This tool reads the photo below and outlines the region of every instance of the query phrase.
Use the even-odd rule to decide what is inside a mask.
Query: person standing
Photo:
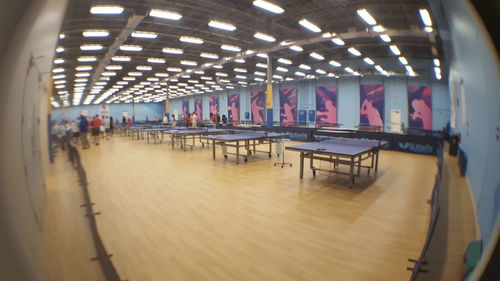
[[[87,136],[88,134],[89,123],[86,117],[82,115],[81,118],[79,125],[80,134],[80,138],[83,150],[84,149],[90,148]]]
[[[172,128],[176,127],[177,122],[174,114],[172,114],[172,119],[171,126]]]
[[[110,130],[111,124],[110,117],[108,116],[103,116],[103,124],[106,140],[109,140],[110,138]]]
[[[222,120],[223,126],[227,126],[228,122],[228,119],[226,115],[224,113],[222,116]]]
[[[78,140],[80,136],[79,124],[81,120],[81,119],[79,116],[75,121],[71,123],[72,140],[73,144],[78,144]]]
[[[99,145],[100,137],[100,133],[102,124],[102,120],[100,119],[98,115],[96,115],[92,121],[92,134],[96,145]]]
[[[191,121],[193,130],[195,128],[197,128],[197,124],[198,118],[195,112],[193,112],[191,116]]]
[[[114,130],[114,120],[112,116],[109,117],[110,121],[110,133],[109,131],[110,136],[113,136]]]

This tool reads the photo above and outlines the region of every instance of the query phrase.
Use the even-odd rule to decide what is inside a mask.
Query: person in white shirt
[[[198,118],[195,112],[193,112],[191,118],[192,128],[197,128],[197,122]]]

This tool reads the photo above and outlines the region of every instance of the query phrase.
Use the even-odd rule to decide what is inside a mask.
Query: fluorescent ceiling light
[[[64,39],[66,37],[65,34],[59,34],[59,39]]]
[[[126,75],[131,76],[135,76],[136,77],[144,75],[140,72],[130,72]]]
[[[277,79],[281,79],[282,81],[283,77],[283,76],[276,74],[272,76],[273,78]]]
[[[221,46],[221,49],[234,52],[240,52],[241,50],[241,48],[237,46],[224,44],[224,45]]]
[[[83,44],[85,45],[81,45],[80,48],[83,51],[91,51],[102,50],[103,48],[103,46],[99,44]]]
[[[440,65],[440,60],[436,58],[436,59],[433,60],[434,65],[437,67],[441,66]]]
[[[257,53],[257,55],[255,56],[262,58],[268,58],[268,55],[265,53]]]
[[[301,64],[300,63],[299,68],[306,70],[311,70],[311,67],[309,65]]]
[[[126,51],[132,51],[136,52],[138,51],[142,51],[143,47],[138,45],[123,45],[119,47],[121,49],[119,50]]]
[[[212,80],[212,77],[206,76],[201,76],[200,79],[205,80]]]
[[[398,58],[400,62],[404,65],[408,65],[408,62],[406,58],[401,56],[401,57]]]
[[[197,62],[188,60],[184,60],[180,61],[180,64],[190,66],[197,66],[198,64]]]
[[[186,36],[181,36],[179,40],[182,42],[194,44],[203,44],[204,42],[201,38]]]
[[[97,60],[97,58],[93,56],[82,56],[77,58],[77,60],[80,62],[93,62]]]
[[[193,72],[196,74],[203,75],[205,72],[202,70],[197,70]]]
[[[244,63],[247,61],[244,59],[241,58],[233,60],[237,63]]]
[[[202,53],[201,52],[200,57],[211,59],[217,59],[220,57],[216,54],[210,53]]]
[[[114,6],[108,5],[110,6],[95,6],[91,7],[90,12],[92,14],[121,14],[124,10],[125,9],[121,6]]]
[[[58,85],[54,87],[57,89],[61,89],[65,88],[65,85]]]
[[[427,9],[419,9],[420,16],[425,26],[432,26],[432,21],[429,13]]]
[[[168,48],[166,47],[162,49],[163,54],[164,53],[173,54],[183,54],[183,50],[182,49],[174,48]]]
[[[425,26],[427,27],[424,27],[424,31],[429,33],[432,32],[433,32],[433,28],[429,26]]]
[[[258,32],[257,31],[254,35],[255,38],[265,41],[270,42],[274,42],[276,41],[275,37],[272,36],[264,33]]]
[[[348,67],[347,68],[346,66],[345,71],[350,73],[354,73],[354,70],[352,68]]]
[[[152,67],[150,66],[146,66],[140,65],[136,67],[137,70],[146,71],[151,71],[152,69]]]
[[[56,50],[57,54],[58,53],[64,52],[64,48],[62,47],[57,47]]]
[[[254,74],[260,76],[266,76],[266,73],[258,71],[255,71]]]
[[[396,45],[391,45],[389,46],[391,51],[394,55],[395,55],[399,56],[401,53],[399,49]]]
[[[345,45],[345,43],[342,39],[338,38],[333,38],[335,39],[330,40],[337,45],[341,46]]]
[[[107,30],[85,30],[87,31],[83,31],[82,34],[85,37],[105,37],[109,36],[110,32]]]
[[[384,32],[385,30],[385,28],[384,27],[380,25],[377,25],[375,26],[371,29],[375,32]]]
[[[288,72],[288,69],[283,67],[278,67],[277,66],[276,71],[283,72]]]
[[[284,11],[284,9],[277,5],[263,0],[255,0],[254,2],[253,0],[253,5],[260,8],[276,14],[282,14]]]
[[[215,69],[221,69],[224,67],[222,65],[218,64],[211,66]]]
[[[264,79],[259,77],[255,77],[254,80],[256,81],[263,82],[264,80]]]
[[[228,74],[221,72],[216,72],[215,75],[221,77],[228,77]]]
[[[302,77],[306,75],[304,72],[298,71],[294,73],[296,74],[294,75],[301,76],[302,76]]]
[[[335,33],[325,32],[327,33],[323,33],[321,37],[324,38],[328,38],[332,37],[336,35]]]
[[[334,60],[330,60],[332,61],[329,61],[329,64],[335,67],[339,67],[342,65],[340,63]]]
[[[120,65],[109,65],[105,67],[107,71],[108,70],[121,70],[123,67]]]
[[[153,39],[157,38],[159,36],[155,33],[151,32],[137,31],[133,31],[135,32],[132,32],[131,36],[135,38]]]
[[[89,77],[90,75],[90,73],[86,72],[80,72],[82,73],[77,73],[76,72],[75,77]]]
[[[348,52],[349,52],[355,56],[361,56],[361,52],[354,48],[355,47],[350,47],[349,49],[348,47]]]
[[[380,37],[382,41],[387,42],[391,42],[391,37],[390,39],[389,35],[383,34],[378,37]]]
[[[291,46],[290,49],[294,51],[299,52],[303,51],[303,48],[301,46],[293,45],[295,46]]]
[[[284,58],[280,58],[276,61],[282,64],[291,65],[292,63],[292,61],[288,59]]]
[[[256,67],[263,68],[267,68],[267,64],[259,63],[258,64],[257,62]]]
[[[238,79],[247,79],[247,76],[243,75],[236,75],[235,78]]]
[[[410,76],[415,76],[415,74],[411,66],[410,65],[406,65],[405,67]]]
[[[59,79],[63,79],[67,76],[63,74],[59,75],[56,75],[52,76],[52,79],[56,80]]]
[[[316,69],[315,72],[322,75],[325,75],[327,72],[321,69]]]
[[[146,60],[150,63],[153,63],[162,64],[166,62],[166,60],[162,58],[149,58]]]
[[[58,80],[53,82],[55,85],[64,84],[66,83],[66,80]]]
[[[168,66],[167,71],[172,72],[182,72],[182,69],[181,68],[173,67],[169,67]]]
[[[134,77],[123,77],[122,80],[129,81],[134,81],[137,79]]]
[[[305,28],[313,32],[317,33],[321,32],[321,29],[316,25],[306,19],[303,19],[299,21],[299,24]]]
[[[375,20],[366,9],[359,9],[358,8],[357,13],[368,25],[376,25],[376,21]]]
[[[315,59],[319,60],[323,60],[325,59],[324,56],[315,52],[311,52],[313,53],[310,53],[310,56]]]
[[[105,76],[116,76],[116,72],[112,72],[110,71],[108,72],[104,72],[100,75]]]
[[[212,20],[207,24],[211,27],[220,29],[228,31],[232,31],[236,30],[236,26],[232,24],[225,22],[218,21],[214,20]]]
[[[437,73],[441,73],[441,69],[438,67],[434,67],[434,71]]]
[[[379,65],[375,65],[375,69],[380,72],[383,72],[384,71],[382,67]]]
[[[149,14],[151,17],[164,18],[162,19],[176,20],[176,21],[181,19],[182,17],[182,15],[176,12],[168,11],[169,10],[152,9]]]
[[[113,61],[116,61],[127,62],[131,61],[131,57],[127,56],[114,56],[110,59]]]
[[[64,59],[60,58],[54,60],[54,64],[60,64],[64,63]]]
[[[74,69],[77,71],[89,71],[93,69],[93,67],[89,65],[81,65],[83,66],[78,66]]]
[[[368,57],[366,57],[362,60],[364,60],[364,62],[370,65],[374,65],[374,61],[370,58]]]
[[[234,68],[234,71],[237,72],[243,73],[247,73],[247,70],[243,68]]]
[[[160,77],[169,77],[169,74],[167,73],[156,73],[155,76]]]

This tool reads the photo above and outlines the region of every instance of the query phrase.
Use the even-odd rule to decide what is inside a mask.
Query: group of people
[[[82,115],[72,122],[65,121],[59,122],[52,122],[51,133],[54,144],[64,150],[69,143],[77,144],[80,142],[83,149],[88,149],[90,146],[88,134],[91,134],[93,143],[99,146],[101,139],[105,139],[109,140],[113,133],[113,117],[109,116],[104,116],[100,117],[96,115],[93,117],[87,117]]]

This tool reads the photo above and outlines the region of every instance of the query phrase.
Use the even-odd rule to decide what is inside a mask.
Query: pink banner
[[[280,97],[280,122],[285,123],[295,123],[297,114],[297,93],[296,89],[282,89],[279,91]]]
[[[228,97],[228,115],[229,122],[238,122],[240,119],[240,96],[237,94],[229,94]]]
[[[325,124],[337,125],[337,89],[334,87],[316,87],[316,124]]]
[[[409,128],[429,130],[432,130],[432,100],[431,91],[430,87],[424,86],[409,86],[408,89],[408,99],[409,111],[408,109],[409,117],[408,116],[409,123]]]
[[[252,92],[251,95],[251,117],[252,123],[260,123],[264,122],[264,118],[265,94],[264,92]]]

